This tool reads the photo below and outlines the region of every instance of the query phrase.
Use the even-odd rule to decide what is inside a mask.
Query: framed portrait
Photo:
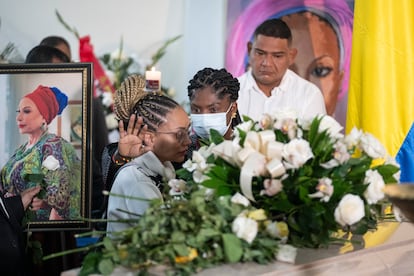
[[[91,228],[90,222],[91,206],[92,163],[91,150],[92,121],[91,116],[93,91],[92,68],[92,63],[67,63],[65,64],[0,64],[0,145],[0,164],[1,172],[0,189],[5,196],[13,196],[32,186],[39,185],[43,188],[38,196],[42,201],[40,210],[26,210],[24,221],[30,231],[65,230],[87,230]],[[47,110],[40,112],[43,119],[45,112],[51,112],[54,103],[53,92],[56,96],[55,87],[67,96],[67,104],[63,111],[51,120],[49,124],[41,124],[40,138],[30,148],[28,141],[34,137],[32,129],[40,128],[28,116],[23,99],[29,99],[24,96],[36,90],[41,86],[49,88],[52,94],[42,94],[36,101],[35,106],[45,105],[38,109]],[[46,159],[55,161],[57,165],[52,167],[47,165]],[[52,102],[45,99],[50,96],[53,98]]]

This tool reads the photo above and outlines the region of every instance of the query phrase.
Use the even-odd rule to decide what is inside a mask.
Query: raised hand
[[[124,157],[131,158],[135,158],[141,155],[150,150],[151,150],[151,146],[145,145],[144,140],[144,136],[147,131],[147,125],[143,125],[143,121],[142,117],[136,118],[135,114],[130,116],[129,124],[125,132],[124,124],[122,120],[119,121],[119,130],[120,138],[118,144],[118,154]]]

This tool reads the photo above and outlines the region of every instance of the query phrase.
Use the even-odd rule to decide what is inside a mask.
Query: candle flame
[[[155,71],[155,67],[154,65],[151,69],[151,71]]]

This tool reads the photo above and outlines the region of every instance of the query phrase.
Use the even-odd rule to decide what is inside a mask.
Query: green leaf
[[[179,243],[181,244],[173,244],[173,248],[175,252],[176,252],[178,256],[188,256],[190,252],[188,247],[183,243]]]
[[[236,235],[229,233],[222,235],[224,251],[225,256],[228,262],[238,262],[241,258],[243,254],[242,242]]]
[[[224,140],[223,136],[218,131],[214,129],[210,129],[210,138],[211,142],[217,145],[223,142]]]
[[[114,268],[114,265],[111,260],[107,259],[102,259],[99,263],[98,268],[100,272],[104,275],[109,275],[113,272]]]

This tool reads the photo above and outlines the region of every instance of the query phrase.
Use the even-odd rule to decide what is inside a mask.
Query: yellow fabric
[[[379,224],[377,230],[373,232],[367,232],[364,236],[365,248],[367,248],[379,245],[383,243],[388,240],[397,229],[400,224],[399,222],[385,222]]]
[[[391,156],[395,156],[399,149],[414,119],[414,1],[410,0],[355,0],[352,51],[346,130],[348,134],[354,126],[371,133],[382,142]]]

